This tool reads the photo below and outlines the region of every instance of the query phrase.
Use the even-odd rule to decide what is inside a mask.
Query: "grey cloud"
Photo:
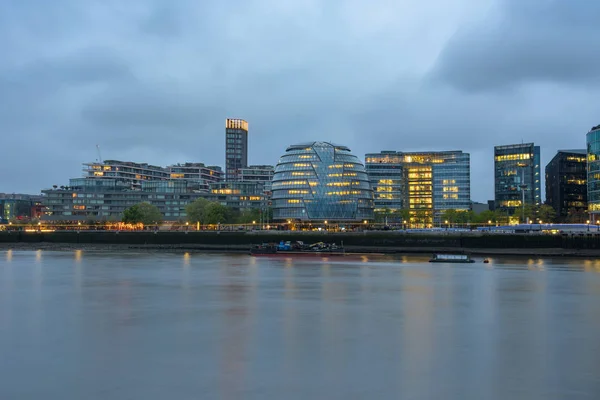
[[[600,2],[581,0],[567,1],[555,0],[532,2],[517,0],[503,0],[499,15],[492,13],[489,18],[472,27],[460,30],[449,42],[441,53],[430,77],[466,92],[508,90],[513,89],[527,83],[554,82],[563,84],[596,85],[600,82],[598,43],[600,43],[600,29],[597,24],[597,19],[600,14]]]

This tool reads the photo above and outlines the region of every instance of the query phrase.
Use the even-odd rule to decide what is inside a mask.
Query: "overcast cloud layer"
[[[225,1],[57,0],[53,1],[9,0],[2,3],[0,14],[0,122],[2,157],[0,192],[38,193],[40,189],[68,183],[69,178],[81,175],[81,163],[97,159],[95,144],[100,144],[103,159],[124,159],[161,165],[187,161],[224,165],[224,120],[228,117],[248,119],[250,126],[250,163],[274,164],[288,144],[312,140],[328,140],[348,145],[358,156],[381,150],[461,150],[472,153],[472,199],[482,201],[493,198],[493,146],[532,141],[542,146],[542,168],[560,148],[585,148],[585,133],[600,121],[600,102],[597,95],[600,84],[600,3],[588,0],[553,1],[491,0],[370,0],[231,0]]]

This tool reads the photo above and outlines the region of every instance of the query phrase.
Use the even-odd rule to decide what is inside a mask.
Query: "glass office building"
[[[409,211],[411,225],[424,227],[442,223],[444,211],[449,210],[468,211],[470,207],[470,155],[461,151],[427,152],[405,152],[383,151],[366,155],[366,166],[375,194],[375,209],[380,212],[387,209],[392,213],[391,221],[398,220],[399,216],[392,216],[396,210],[405,209]]]
[[[555,209],[557,218],[562,222],[579,223],[584,223],[588,219],[587,212],[587,152],[584,148],[583,150],[564,150],[558,151],[554,157],[547,165],[545,169],[546,203]]]
[[[517,223],[521,214],[517,211],[523,208],[523,198],[525,204],[541,205],[540,147],[530,143],[513,145],[497,146],[494,149],[495,199],[495,208],[511,222]]]
[[[402,222],[402,218],[399,211],[403,209],[404,184],[402,154],[395,151],[383,151],[379,153],[371,153],[365,155],[365,166],[374,194],[374,206],[375,215],[382,214],[389,218],[389,222]]]
[[[326,142],[311,142],[288,147],[285,153],[280,159],[275,169],[272,184],[272,194],[273,216],[275,220],[320,221],[356,221],[371,220],[373,216],[373,193],[363,164],[347,147]]]
[[[594,127],[588,132],[586,137],[587,147],[587,181],[588,203],[588,211],[590,215],[590,220],[595,223],[600,221],[600,125]]]

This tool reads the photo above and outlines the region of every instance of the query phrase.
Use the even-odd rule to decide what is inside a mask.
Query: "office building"
[[[364,166],[357,157],[353,155],[348,147],[325,142],[311,142],[288,147],[276,166],[272,184],[273,219],[278,220],[292,220],[306,222],[315,221],[322,222],[356,222],[373,219],[373,193]]]
[[[470,207],[470,154],[460,151],[424,152],[404,152],[385,151],[366,155],[366,167],[371,182],[374,188],[375,200],[375,207],[377,211],[390,210],[396,211],[402,209],[408,210],[411,225],[425,227],[442,222],[444,211],[449,210],[469,211]],[[400,219],[398,215],[391,219]]]
[[[516,223],[521,219],[521,214],[517,211],[522,210],[523,204],[537,205],[541,204],[540,148],[532,143],[518,144],[494,147],[495,201],[495,209],[507,218],[507,222]]]
[[[226,181],[235,181],[239,180],[240,170],[248,166],[248,124],[245,120],[239,119],[226,119]]]
[[[43,197],[39,195],[13,194],[0,193],[0,224],[5,224],[10,222],[13,220],[17,221],[22,220],[28,220],[41,217],[44,211],[44,208],[42,204]]]
[[[587,149],[587,189],[588,211],[590,220],[596,223],[600,220],[600,125],[597,125],[590,130],[586,135]]]
[[[374,196],[374,210],[375,214],[384,214],[389,218],[389,222],[402,222],[402,218],[399,212],[404,206],[403,199],[404,195],[403,158],[401,153],[394,151],[383,151],[379,153],[365,154],[365,168],[370,181]]]
[[[557,218],[562,222],[584,223],[588,219],[587,214],[587,152],[584,148],[583,150],[564,150],[558,151],[554,157],[547,165],[545,169],[546,203],[555,209]]]

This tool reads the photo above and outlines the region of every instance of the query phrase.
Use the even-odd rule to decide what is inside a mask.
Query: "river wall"
[[[393,232],[371,232],[338,234],[334,233],[318,234],[285,232],[261,233],[229,232],[161,232],[143,231],[139,232],[87,231],[70,231],[36,232],[12,231],[14,232],[0,232],[0,243],[33,243],[76,244],[153,245],[243,246],[268,242],[278,242],[282,240],[301,240],[308,244],[322,241],[364,248],[409,248],[413,247],[439,249],[592,249],[600,249],[600,235],[584,234],[572,235],[464,234],[408,234]]]

